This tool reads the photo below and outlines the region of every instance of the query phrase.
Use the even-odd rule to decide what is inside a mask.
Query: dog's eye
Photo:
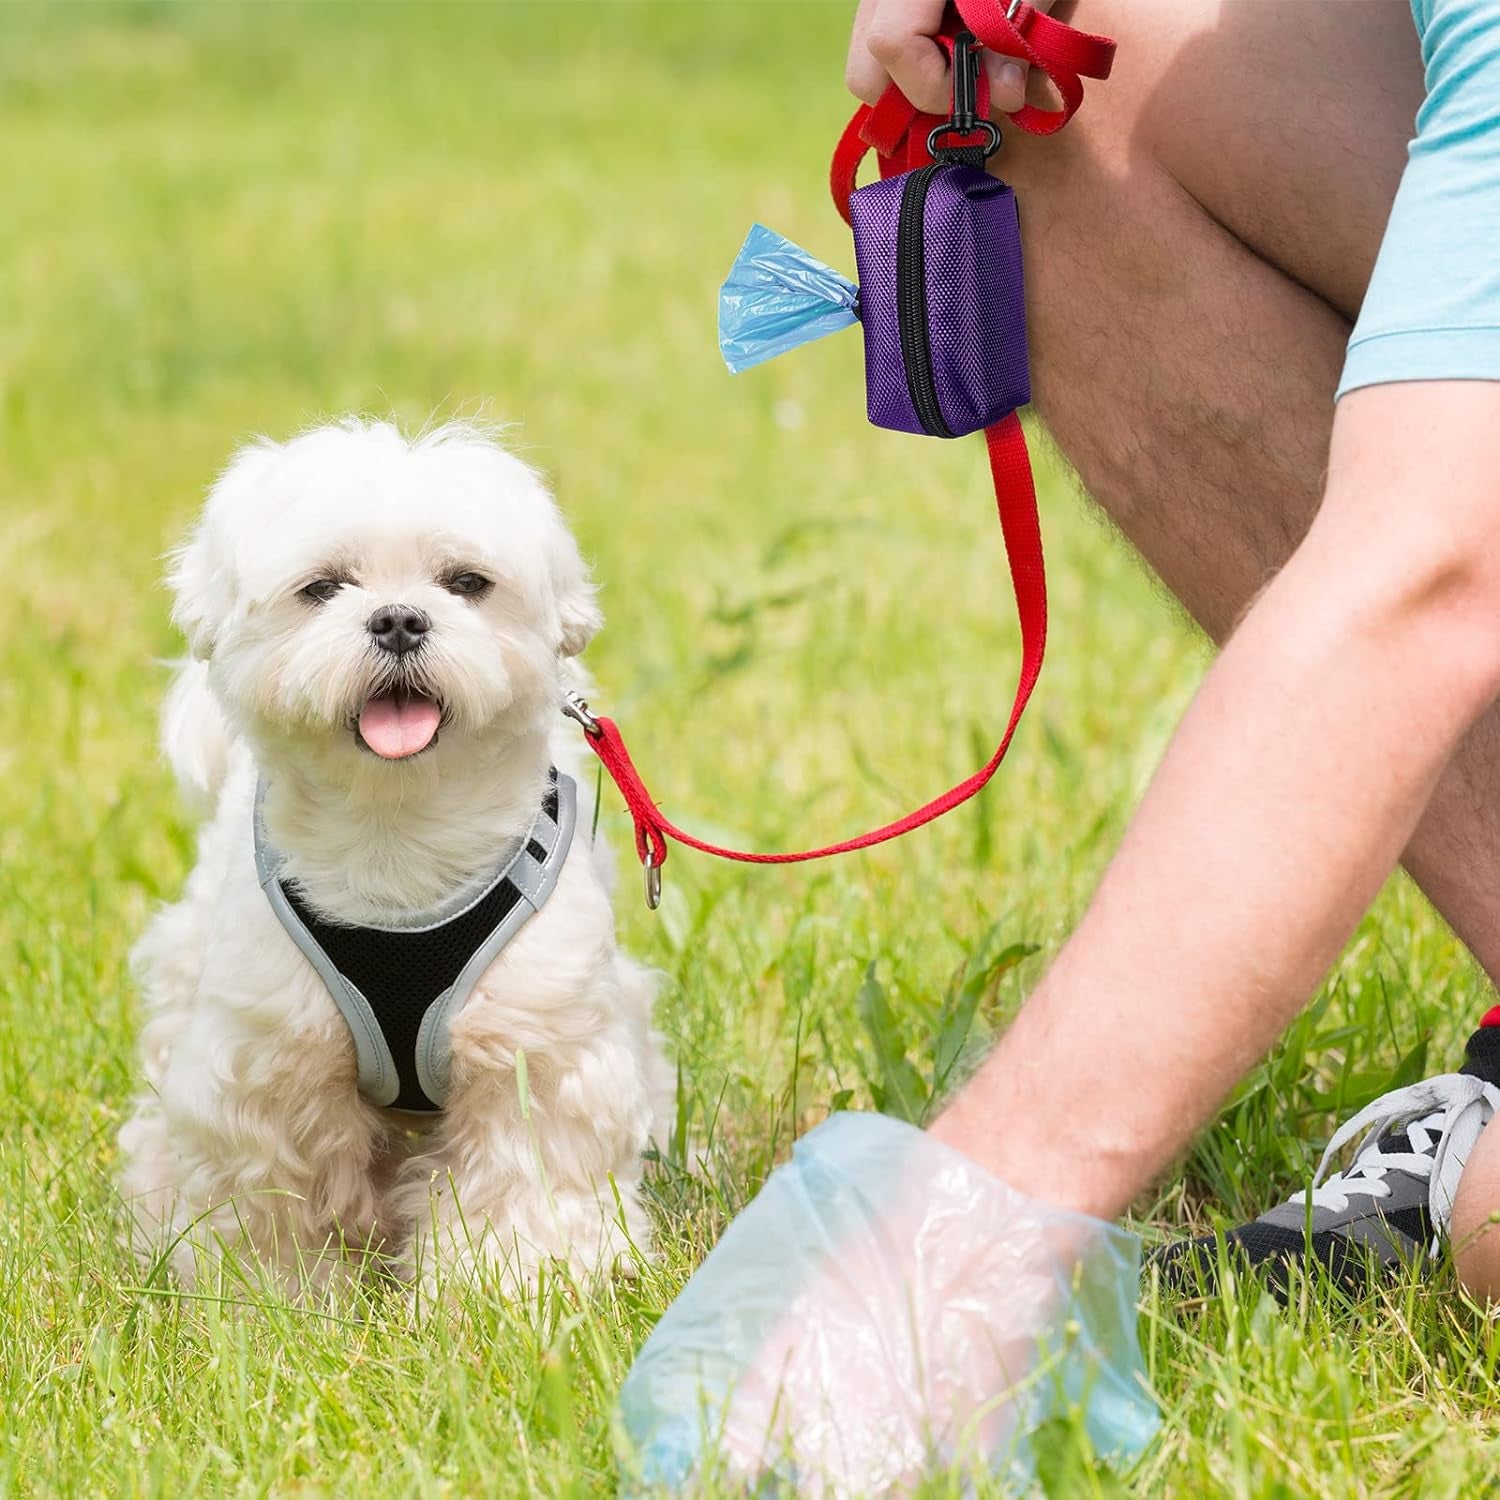
[[[489,592],[493,585],[490,580],[477,573],[465,572],[445,579],[443,586],[451,593],[463,597],[478,598]]]
[[[311,602],[320,603],[326,602],[334,597],[343,586],[343,581],[335,578],[321,578],[313,581],[299,591],[300,596]]]

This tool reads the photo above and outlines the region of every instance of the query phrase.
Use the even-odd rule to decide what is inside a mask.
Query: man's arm
[[[1460,736],[1500,692],[1500,383],[1450,382],[1376,386],[1348,395],[1337,408],[1325,502],[1309,536],[1250,612],[1205,681],[1085,918],[990,1059],[932,1128],[935,1134],[1032,1196],[1113,1218],[1178,1154],[1308,997],[1395,864]]]

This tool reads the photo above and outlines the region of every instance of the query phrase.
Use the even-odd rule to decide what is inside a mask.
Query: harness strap
[[[1022,650],[1019,678],[1009,720],[999,744],[987,763],[965,780],[900,819],[844,841],[807,850],[778,852],[741,851],[713,844],[680,829],[661,812],[629,754],[618,726],[610,718],[593,715],[576,703],[569,712],[583,724],[587,742],[619,790],[633,818],[637,852],[647,870],[648,898],[668,853],[669,840],[717,857],[757,864],[787,864],[819,859],[881,844],[935,820],[974,796],[990,781],[1005,756],[1040,671],[1045,648],[1047,607],[1041,536],[1032,470],[1019,415],[1012,413],[986,430],[987,448],[1020,623]]]
[[[491,963],[552,893],[568,854],[576,823],[576,787],[571,778],[553,769],[541,808],[526,834],[490,873],[477,878],[429,912],[410,914],[398,923],[357,927],[329,920],[310,905],[293,880],[283,879],[284,856],[270,844],[263,818],[264,782],[257,789],[254,816],[254,843],[259,881],[275,916],[323,982],[353,1038],[358,1089],[372,1103],[412,1113],[431,1113],[442,1109],[450,1087],[452,1058],[449,1026]]]
[[[1050,111],[1028,104],[1007,116],[1015,125],[1032,135],[1049,135],[1064,127],[1082,103],[1084,95],[1083,77],[1106,79],[1112,69],[1115,41],[1067,26],[1022,0],[1004,6],[1000,0],[955,0],[957,17],[950,17],[937,41],[951,57],[953,36],[961,27],[970,30],[982,47],[1024,61],[1045,73],[1058,92],[1063,107]],[[893,82],[874,106],[860,105],[836,145],[830,171],[831,194],[842,217],[849,219],[848,201],[856,185],[858,169],[866,153],[875,150],[883,177],[929,164],[932,159],[926,145],[929,132],[944,119],[917,110]],[[981,95],[979,116],[989,118],[987,91]],[[981,71],[981,90],[985,89],[985,74]]]

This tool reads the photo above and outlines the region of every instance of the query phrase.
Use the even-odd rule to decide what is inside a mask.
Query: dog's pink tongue
[[[439,727],[440,708],[433,700],[419,697],[404,699],[383,696],[370,699],[359,714],[359,730],[364,742],[377,754],[386,759],[398,759],[418,753],[430,744]]]

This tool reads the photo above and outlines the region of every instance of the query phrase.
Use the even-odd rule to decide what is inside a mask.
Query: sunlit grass
[[[658,796],[691,828],[768,845],[837,836],[904,810],[977,764],[1009,705],[1018,641],[979,445],[923,443],[867,428],[853,334],[731,381],[714,349],[714,291],[749,222],[760,218],[847,269],[852,256],[822,187],[827,151],[846,109],[840,86],[844,5],[22,5],[0,7],[0,134],[8,167],[0,237],[0,1004],[0,1381],[0,1490],[27,1493],[596,1494],[613,1486],[609,1407],[632,1353],[678,1286],[796,1135],[842,1098],[855,1108],[936,1078],[933,1040],[979,950],[1013,955],[976,1002],[976,1039],[1002,1023],[1077,914],[1207,660],[1203,648],[1049,458],[1041,465],[1054,614],[1050,662],[1009,766],[982,801],[899,845],[827,866],[750,872],[678,853],[655,919],[626,871],[619,903],[625,941],[670,976],[660,1018],[682,1067],[681,1113],[696,1150],[652,1171],[660,1260],[640,1281],[589,1295],[550,1281],[524,1306],[480,1287],[450,1316],[378,1289],[357,1308],[297,1311],[252,1285],[217,1282],[190,1298],[120,1250],[113,1138],[132,1088],[135,1003],[123,960],[148,909],[181,885],[192,837],[153,749],[162,660],[176,652],[157,566],[234,442],[347,409],[514,419],[516,443],[549,472],[596,566],[610,623],[590,661]],[[1124,1487],[1135,1494],[1475,1495],[1498,1470],[1492,1329],[1440,1279],[1351,1307],[1310,1286],[1284,1315],[1249,1288],[1198,1309],[1147,1300],[1142,1335],[1164,1411],[1163,1437]],[[1364,926],[1319,1003],[1155,1202],[1138,1205],[1146,1230],[1260,1209],[1305,1174],[1332,1114],[1363,1103],[1423,1041],[1442,1066],[1485,1001],[1481,979],[1409,887],[1395,886]],[[1067,1441],[1047,1469],[1056,1494],[1110,1490]],[[870,975],[883,1001],[874,1037],[859,997]]]

